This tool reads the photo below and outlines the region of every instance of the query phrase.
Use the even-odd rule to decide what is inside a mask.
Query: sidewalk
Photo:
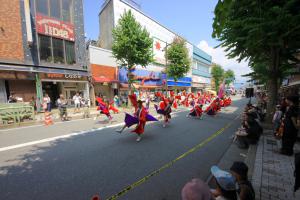
[[[38,113],[34,116],[34,120],[27,120],[18,124],[10,124],[6,125],[0,124],[0,130],[10,128],[23,127],[35,125],[39,125],[44,123],[44,113]],[[82,107],[80,110],[80,112],[76,113],[74,113],[74,108],[68,108],[67,110],[69,119],[72,120],[70,121],[75,120],[83,119],[84,112]],[[117,119],[118,122],[124,120],[124,114],[125,112],[132,113],[134,109],[132,108],[120,108],[122,107],[118,108],[119,112],[118,114],[114,114],[112,111],[111,113],[114,119]],[[54,123],[61,122],[58,109],[52,109],[51,114],[52,112],[52,118],[54,122]],[[90,119],[92,119],[97,116],[99,115],[99,111],[97,111],[97,107],[91,107],[90,109],[89,107],[90,113]],[[155,109],[151,105],[150,112],[152,114],[156,114]],[[105,119],[104,115],[101,115],[100,118],[104,117]]]
[[[272,130],[264,130],[264,133],[261,137],[257,147],[254,171],[252,179],[253,186],[255,190],[256,196],[256,200],[300,200],[300,191],[298,190],[294,195],[293,191],[294,183],[294,156],[288,156],[282,155],[276,152],[281,148],[280,141],[276,140],[272,134]],[[296,142],[295,148],[295,152],[300,152],[300,144]]]

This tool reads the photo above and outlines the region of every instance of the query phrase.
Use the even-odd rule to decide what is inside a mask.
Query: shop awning
[[[95,75],[93,78],[95,82],[100,83],[118,83],[119,81],[118,80],[114,80],[106,77],[107,76],[99,76],[95,77]]]

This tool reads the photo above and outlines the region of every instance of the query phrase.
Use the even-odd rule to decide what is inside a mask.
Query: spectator
[[[34,109],[35,114],[37,110],[37,107],[35,97],[32,97],[30,103],[30,104]]]
[[[83,108],[83,118],[90,118],[90,111],[89,109],[90,105],[90,101],[87,97],[87,99],[82,98],[81,103],[81,104]]]
[[[81,99],[82,99],[78,92],[73,96],[74,105],[75,105],[74,113],[78,113],[80,111]]]
[[[297,124],[298,112],[297,108],[298,102],[298,97],[294,96],[289,96],[291,97],[287,97],[286,101],[287,105],[288,106],[283,120],[284,126],[284,128],[282,138],[282,144],[281,153],[289,156],[293,155],[293,148],[297,138],[298,127],[299,125]]]
[[[118,95],[115,95],[114,98],[114,105],[115,107],[119,107],[119,99]]]
[[[276,110],[273,117],[272,122],[274,125],[273,130],[275,136],[276,134],[276,133],[280,126],[282,115],[281,107],[282,106],[278,105],[276,106]]]
[[[57,99],[57,103],[58,109],[59,107],[61,121],[66,121],[68,120],[67,115],[67,101],[63,95],[64,94],[60,94],[60,96],[58,100]]]
[[[239,187],[237,193],[238,191],[238,193],[240,200],[255,200],[255,192],[251,183],[248,179],[248,169],[247,165],[243,162],[234,162],[230,169],[230,170],[232,174],[235,178],[237,182]]]
[[[208,185],[201,180],[199,179],[192,179],[192,180],[187,183],[186,183],[181,192],[181,194],[182,200],[213,200],[212,195],[208,186]]]
[[[51,112],[51,100],[48,94],[46,93],[43,98],[43,110],[46,111]]]
[[[17,101],[17,100],[14,95],[14,93],[11,93],[10,97],[9,95],[8,103],[16,103]]]
[[[212,190],[213,195],[215,196],[215,200],[238,200],[236,188],[236,181],[234,177],[228,172],[224,171],[220,169],[216,166],[214,166],[211,168],[211,172],[213,176],[217,186],[218,187],[214,190]]]
[[[255,119],[255,115],[252,113],[246,113],[245,117],[245,121],[243,123],[243,129],[240,129],[236,134],[238,141],[238,146],[241,148],[248,148],[250,144],[255,144],[258,142],[259,138],[262,133],[263,129],[262,128]]]
[[[150,107],[150,99],[149,95],[147,95],[145,101],[146,109],[148,110]]]

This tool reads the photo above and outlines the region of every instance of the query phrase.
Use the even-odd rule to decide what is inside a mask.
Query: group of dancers
[[[163,127],[165,127],[170,123],[171,119],[172,108],[177,109],[179,105],[192,108],[188,114],[187,117],[199,119],[202,119],[203,113],[206,113],[207,115],[214,116],[224,107],[231,105],[231,98],[223,95],[213,96],[215,95],[207,93],[201,94],[200,92],[196,94],[191,93],[187,94],[185,91],[176,95],[173,91],[170,91],[168,97],[164,96],[160,91],[155,93],[156,98],[160,100],[159,103],[154,105],[156,111],[160,118],[163,118]],[[124,129],[136,125],[136,127],[130,132],[137,133],[137,142],[141,141],[142,137],[141,137],[144,132],[146,123],[148,121],[159,121],[157,118],[149,114],[149,107],[146,107],[143,105],[145,101],[142,97],[138,99],[136,95],[132,94],[133,95],[128,95],[131,105],[135,108],[133,114],[125,113],[124,126],[116,132],[122,133]],[[105,115],[110,122],[112,119],[110,112],[119,113],[118,109],[113,106],[113,103],[105,102],[100,98],[97,98],[98,104],[98,109],[100,113]]]

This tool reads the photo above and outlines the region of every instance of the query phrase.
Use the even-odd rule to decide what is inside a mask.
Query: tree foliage
[[[124,12],[124,13],[119,20],[118,23],[112,32],[113,36],[113,42],[112,49],[113,55],[120,64],[128,70],[128,81],[131,85],[132,82],[131,77],[131,72],[136,65],[146,66],[153,61],[153,52],[152,50],[153,40],[154,39],[150,38],[149,32],[138,23],[130,10]]]
[[[226,70],[224,74],[225,84],[228,85],[231,83],[233,83],[235,79],[235,75],[233,70],[229,69],[227,70]]]
[[[185,40],[179,37],[175,37],[169,48],[167,49],[166,53],[167,65],[167,69],[166,69],[168,77],[172,77],[176,81],[181,78],[185,76],[186,73],[190,70],[191,62],[189,58],[189,55]]]
[[[218,91],[219,89],[219,87],[224,78],[224,69],[222,68],[223,67],[217,64],[213,64],[211,71],[211,74],[213,78],[215,85],[215,90]]]
[[[269,94],[269,108],[275,106],[280,79],[288,73],[290,67],[300,61],[294,56],[299,53],[300,45],[300,1],[298,0],[237,0],[219,0],[215,8],[215,16],[213,26],[213,32],[212,36],[221,42],[220,46],[224,47],[229,58],[237,58],[239,62],[244,59],[249,61],[250,66],[254,72],[250,75],[254,78],[259,78],[267,83]]]

